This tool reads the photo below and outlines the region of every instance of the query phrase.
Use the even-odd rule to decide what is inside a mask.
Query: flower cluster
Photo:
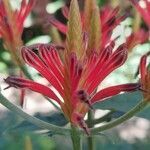
[[[30,80],[17,77],[9,77],[4,80],[8,83],[10,87],[21,88],[26,88],[31,90],[42,94],[48,97],[59,104],[66,118],[74,125],[79,126],[85,130],[85,132],[89,133],[88,127],[84,121],[84,118],[89,109],[92,109],[92,105],[107,98],[118,94],[121,92],[128,92],[133,91],[139,89],[140,84],[136,83],[123,84],[109,87],[97,91],[97,88],[108,75],[116,69],[123,65],[127,58],[127,51],[125,43],[121,45],[115,50],[115,41],[110,40],[110,34],[108,34],[122,19],[123,17],[116,19],[116,13],[118,12],[118,8],[112,11],[107,8],[109,10],[107,14],[103,12],[101,17],[99,17],[99,11],[95,3],[91,10],[92,12],[92,16],[88,17],[91,20],[89,24],[85,23],[87,18],[85,16],[88,14],[83,14],[80,16],[77,0],[72,0],[70,6],[70,10],[66,9],[65,14],[68,19],[68,24],[69,25],[65,26],[53,20],[53,24],[59,29],[66,34],[66,45],[65,43],[63,54],[58,52],[57,47],[51,44],[40,44],[35,48],[39,51],[37,55],[32,49],[34,47],[23,47],[21,50],[22,56],[25,62],[30,66],[34,68],[45,78],[50,82],[50,87]]]
[[[26,18],[30,12],[33,6],[34,2],[34,0],[28,0],[30,1],[24,0],[22,0],[20,9],[18,10],[13,10],[9,2],[9,0],[1,0],[0,3],[0,35],[4,42],[4,45],[7,50],[9,50],[9,51],[13,58],[17,63],[18,65],[22,64],[21,58],[19,58],[20,56],[19,52],[19,48],[23,45],[22,39],[21,38],[23,30],[23,24]]]
[[[149,28],[150,26],[150,12],[149,14],[150,10],[150,1],[148,0],[130,0],[133,5],[134,5],[137,10],[141,15],[148,26]]]
[[[127,16],[127,14],[125,14],[121,16],[119,14],[119,7],[114,8],[114,9],[109,6],[102,7],[100,11],[98,7],[97,6],[95,0],[91,1],[92,0],[86,0],[85,3],[84,11],[80,12],[81,20],[80,20],[83,33],[84,33],[85,39],[89,38],[89,42],[88,49],[92,48],[92,50],[95,43],[95,49],[97,48],[99,49],[100,47],[103,48],[110,42],[113,29],[123,21]],[[66,35],[66,34],[68,30],[68,26],[62,23],[58,20],[52,15],[51,16],[49,19],[50,24],[54,26],[61,32]],[[67,7],[63,7],[62,10],[62,12],[65,18],[68,20],[69,14],[69,10]]]
[[[125,61],[127,57],[126,50],[122,44],[115,52],[112,52],[113,48],[112,45],[108,45],[99,55],[92,54],[88,60],[87,57],[82,61],[78,60],[76,53],[72,53],[66,58],[65,62],[62,61],[55,47],[51,45],[40,45],[38,48],[39,56],[33,52],[30,48],[26,47],[22,48],[22,54],[23,58],[27,64],[33,67],[44,77],[49,81],[51,85],[50,87],[29,80],[16,77],[9,77],[4,80],[8,83],[10,87],[23,88],[27,88],[31,90],[42,94],[50,98],[58,103],[61,107],[67,119],[74,124],[79,125],[83,128],[83,124],[79,123],[79,119],[83,121],[85,115],[94,103],[101,101],[108,97],[118,94],[123,91],[132,91],[139,88],[139,84],[126,84],[109,87],[101,90],[97,92],[96,91],[97,86],[114,70],[121,66]],[[56,89],[62,99],[60,99],[56,93],[51,89],[51,86]]]

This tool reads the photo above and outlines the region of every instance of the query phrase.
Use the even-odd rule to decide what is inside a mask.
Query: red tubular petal
[[[39,52],[40,56],[44,62],[48,67],[57,79],[62,83],[63,81],[63,74],[60,68],[64,67],[62,66],[58,66],[57,63],[58,60],[53,58],[54,54],[52,57],[52,51],[53,49],[54,53],[57,53],[56,49],[52,46],[46,46],[43,44],[42,43],[39,47]]]
[[[4,18],[2,17],[6,16],[6,12],[3,1],[1,0],[0,3],[0,17]]]
[[[35,3],[35,0],[29,0],[29,2],[27,3],[25,11],[23,15],[22,16],[22,20],[26,20],[25,19],[30,12],[33,7]]]
[[[143,55],[140,61],[140,69],[139,67],[140,71],[141,79],[143,82],[145,79],[146,74],[147,76],[147,69],[146,64],[147,56],[145,55]]]
[[[115,16],[115,18],[119,10],[119,7],[117,7],[114,9],[113,9],[110,7],[107,6],[102,9],[100,15],[101,13],[101,17],[102,25],[103,27],[106,23],[107,22],[113,17]]]
[[[29,14],[30,13],[32,8],[33,8],[35,1],[36,0],[29,0],[28,2],[25,0],[23,0],[21,4],[21,7],[17,17],[18,29],[18,31],[22,32],[23,28],[23,24],[26,18]]]
[[[116,8],[112,9],[112,12],[110,12],[111,14],[110,15],[112,16],[116,16],[120,9],[118,5]]]
[[[118,25],[119,25],[121,21],[122,21],[126,18],[125,15],[121,17],[117,17],[117,13],[119,12],[119,7],[117,7],[114,9],[107,7],[105,9],[104,7],[103,14],[101,16],[102,28],[102,32],[105,32],[112,31],[112,29],[113,29]]]
[[[128,0],[131,1],[134,5],[138,5],[139,0]]]
[[[19,20],[19,19],[22,15],[25,10],[26,4],[26,0],[22,0],[21,5],[21,7],[19,11],[17,16],[17,20]]]
[[[2,27],[4,31],[2,32],[6,34],[4,35],[8,38],[5,38],[10,42],[11,41],[12,43],[13,37],[13,32],[11,27],[7,19],[7,18],[4,17],[6,16],[3,16],[1,25],[1,29]]]
[[[60,58],[58,53],[57,53],[55,49],[51,49],[52,55],[53,59],[54,57],[55,62],[61,71],[62,73],[64,70],[64,66]]]
[[[54,18],[55,17],[51,15],[48,21],[49,21],[49,23],[56,27],[59,31],[65,34],[66,34],[67,30],[67,26],[62,23]]]
[[[149,13],[150,9],[149,11],[150,7],[150,2],[149,2],[146,0],[143,1],[146,3],[146,8],[143,8],[139,5],[139,1],[137,0],[130,0],[133,5],[134,5],[141,15],[146,23],[147,23],[148,26],[150,26],[150,14]]]
[[[41,84],[34,82],[30,80],[25,79],[17,77],[9,77],[5,79],[5,81],[8,85],[9,84],[10,87],[21,88],[26,88],[38,93],[40,93],[54,100],[59,104],[61,104],[61,101],[60,100],[51,89]]]
[[[54,75],[47,67],[37,55],[28,48],[27,47],[23,47],[22,50],[22,54],[23,58],[27,64],[28,64],[33,67],[38,71],[39,71],[42,76],[46,78],[59,93],[62,94],[62,86],[60,82],[58,80]]]
[[[131,49],[138,44],[141,44],[148,40],[149,36],[149,33],[146,31],[142,29],[141,29],[136,32],[134,32],[128,37],[126,42],[127,48],[128,49],[130,50]]]
[[[149,13],[150,11],[150,1],[147,0],[146,3],[147,9]]]
[[[66,19],[68,19],[69,11],[68,7],[65,6],[61,9],[63,14]]]
[[[78,61],[76,56],[73,52],[70,57],[70,74],[71,80],[70,78],[71,82],[72,91],[75,91],[79,82],[79,80],[80,80],[83,68],[82,67]]]
[[[125,84],[114,86],[109,87],[102,90],[97,93],[93,96],[91,100],[91,104],[95,104],[94,103],[102,101],[106,98],[117,95],[118,94],[121,92],[128,92],[138,90],[140,88],[140,84],[132,83],[128,83],[130,84]]]
[[[84,64],[85,62],[84,72],[83,73],[84,79],[87,79],[89,75],[92,71],[93,70],[89,68],[95,68],[96,65],[98,60],[98,54],[97,53],[93,53],[94,54],[91,54],[87,60],[85,60]]]
[[[108,46],[101,51],[99,58],[99,63],[98,61],[99,65],[97,65],[98,67],[101,63],[102,64],[109,59],[109,58],[112,54],[113,49],[115,45],[114,41],[112,41]]]
[[[108,61],[110,56],[111,56],[113,48],[114,48],[114,42],[111,42],[109,46],[102,50],[100,56],[99,55],[99,60],[94,68],[94,66],[90,66],[94,69],[88,68],[89,71],[90,69],[89,75],[88,73],[87,78],[85,78],[84,88],[85,87],[87,87],[88,86],[91,81],[92,83],[93,77],[94,79],[99,70],[101,70],[101,69],[106,62]]]
[[[114,70],[121,66],[125,61],[127,58],[127,53],[125,49],[122,49],[122,51],[120,46],[115,52],[103,65],[97,72],[93,72],[94,76],[95,75],[92,80],[88,82],[86,87],[89,94],[90,92],[90,95],[92,91],[93,93],[93,91],[102,81],[102,79],[103,81],[105,77],[106,78],[108,74],[109,74]]]

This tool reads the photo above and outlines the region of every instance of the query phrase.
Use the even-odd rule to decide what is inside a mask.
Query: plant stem
[[[73,125],[71,125],[71,135],[73,147],[73,150],[82,150],[81,137],[79,136],[81,136],[78,129]]]
[[[62,111],[53,101],[48,98],[49,97],[44,96],[45,99],[49,101],[47,102],[49,102],[53,105],[55,109],[62,113]]]
[[[32,142],[30,136],[27,136],[26,134],[25,139],[25,146],[24,144],[25,150],[33,150],[32,146]]]
[[[91,131],[92,134],[95,134],[102,131],[112,128],[126,121],[127,120],[128,120],[134,116],[135,114],[139,112],[146,107],[149,102],[149,100],[143,100],[141,101],[134,107],[129,111],[122,116],[115,120],[107,124],[96,128],[92,128]]]
[[[30,115],[26,113],[17,106],[16,105],[12,103],[8,100],[1,94],[0,95],[0,103],[10,110],[14,113],[20,116],[26,120],[41,128],[50,130],[51,131],[53,132],[51,133],[66,134],[70,134],[70,130],[65,128],[54,125],[51,124],[41,120]]]
[[[53,125],[41,120],[34,117],[28,114],[23,111],[18,107],[5,98],[1,93],[0,96],[0,103],[10,110],[16,114],[20,116],[26,120],[32,123],[41,128],[46,129],[47,129],[53,132],[53,133],[62,134],[67,135],[65,134],[70,134],[70,129]],[[117,119],[107,124],[100,127],[95,128],[91,128],[91,135],[98,134],[98,133],[103,131],[114,127],[133,117],[135,114],[139,112],[146,107],[149,103],[149,99],[145,99],[141,101],[138,104],[125,114]],[[84,132],[80,130],[81,131],[77,133],[83,136]],[[73,131],[72,135],[74,133]]]
[[[90,150],[94,150],[94,137],[95,136],[91,135],[87,137],[88,143],[88,149]],[[92,110],[89,110],[88,115],[88,127],[90,128],[94,127],[93,126],[92,120],[94,119],[94,115]]]

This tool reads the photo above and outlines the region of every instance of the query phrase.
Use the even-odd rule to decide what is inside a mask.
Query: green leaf
[[[39,119],[40,119],[55,125],[62,126],[66,125],[68,123],[63,114],[55,112],[54,113],[45,115],[37,113],[35,116],[36,117]],[[7,130],[6,129],[7,133],[26,131],[40,131],[38,132],[42,131],[42,130],[38,128],[38,127],[31,123],[25,120],[16,125],[12,127]],[[46,133],[47,135],[47,132]]]
[[[133,108],[138,102],[142,100],[142,93],[138,91],[137,92],[127,93],[122,94],[112,97],[101,102],[95,104],[94,107],[96,109],[101,109],[108,110],[112,109],[117,111],[125,113],[126,112]],[[139,117],[143,117],[141,118],[149,119],[150,121],[150,107],[147,107],[136,115]]]

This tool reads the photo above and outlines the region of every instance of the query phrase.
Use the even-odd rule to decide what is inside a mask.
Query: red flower
[[[35,0],[29,0],[27,3],[27,0],[22,0],[20,9],[18,10],[14,10],[12,9],[8,0],[1,0],[0,3],[0,34],[4,42],[5,48],[10,51],[11,54],[15,60],[19,65],[21,62],[21,60],[19,60],[19,52],[17,52],[18,48],[22,46],[23,44],[21,38],[23,30],[23,24],[26,18],[30,12],[33,6],[33,4]]]
[[[31,90],[42,94],[50,98],[58,103],[61,107],[65,115],[69,121],[75,124],[79,124],[78,119],[82,120],[89,109],[95,103],[103,100],[108,97],[118,94],[123,91],[131,91],[135,90],[139,88],[139,84],[126,84],[109,87],[101,90],[95,93],[97,86],[114,70],[121,66],[125,62],[127,55],[126,48],[122,45],[114,52],[112,52],[114,45],[111,44],[101,51],[100,55],[93,53],[88,60],[85,60],[82,62],[78,60],[75,53],[72,53],[69,58],[68,66],[66,66],[66,63],[61,60],[59,55],[57,51],[54,46],[50,45],[43,45],[43,44],[39,46],[39,56],[34,53],[29,47],[22,47],[22,54],[23,58],[27,64],[33,67],[44,77],[49,81],[51,85],[50,87],[29,80],[16,77],[9,77],[4,80],[8,83],[10,87],[21,88],[26,88]],[[61,100],[57,95],[51,88],[51,86],[56,89],[62,98]]]
[[[20,9],[18,10],[13,11],[11,7],[10,6],[9,2],[6,0],[1,0],[0,3],[0,31],[2,38],[7,41],[11,41],[11,42],[16,39],[19,34],[19,38],[22,33],[23,29],[23,24],[26,18],[30,12],[32,8],[34,1],[35,0],[29,0],[29,2],[26,1],[28,0],[22,0]]]
[[[148,0],[141,0],[143,1],[137,0],[130,0],[134,6],[135,6],[137,10],[141,15],[148,26],[149,28],[150,26],[150,1]]]
[[[88,129],[84,121],[84,117],[88,110],[92,108],[92,105],[107,98],[118,94],[123,91],[131,91],[139,89],[140,84],[132,83],[119,85],[106,88],[99,91],[96,90],[97,88],[108,75],[116,69],[120,67],[126,61],[127,57],[127,51],[124,43],[115,50],[114,49],[115,45],[113,41],[108,44],[104,46],[105,48],[97,48],[97,52],[92,46],[90,53],[87,53],[88,49],[86,45],[88,45],[91,41],[83,40],[83,32],[81,25],[79,14],[79,8],[76,0],[72,0],[70,8],[68,25],[65,49],[60,57],[58,52],[54,46],[41,44],[42,45],[37,45],[38,55],[33,52],[32,49],[34,47],[23,47],[21,51],[22,51],[22,56],[25,62],[29,65],[37,70],[42,76],[48,80],[51,86],[50,87],[40,84],[36,82],[21,78],[17,77],[9,77],[5,80],[9,85],[9,87],[22,88],[27,88],[31,90],[42,94],[57,102],[60,106],[66,117],[72,124],[77,125],[84,129],[88,133],[89,133]],[[96,40],[100,37],[96,34],[91,32],[96,38],[90,40]],[[93,22],[97,21],[94,14]],[[91,45],[95,47],[95,43]],[[56,92],[53,91],[58,91],[58,95]]]
[[[100,16],[99,21],[101,22],[99,22],[101,30],[100,31],[98,34],[102,34],[100,35],[102,36],[99,42],[100,44],[101,42],[101,48],[105,48],[103,47],[110,42],[111,34],[114,28],[122,22],[126,17],[126,15],[120,16],[118,16],[119,11],[119,7],[117,7],[114,9],[108,6],[104,6],[106,7],[102,7],[99,13]],[[50,19],[49,17],[49,22],[54,26],[61,32],[65,34],[66,34],[68,29],[66,25],[60,22],[59,20],[55,19],[53,15],[51,15]],[[89,22],[86,21],[87,16],[85,11],[80,13],[81,17],[83,33],[84,31],[88,37],[89,32],[87,28],[87,24],[89,27]],[[67,7],[64,7],[62,10],[64,16],[65,16],[67,20],[68,18],[69,11]]]
[[[139,44],[143,44],[144,42],[148,40],[149,36],[149,33],[141,29],[138,31],[134,32],[128,37],[127,38],[126,44],[127,46],[128,51],[131,52],[134,47]]]
[[[147,66],[147,58],[149,54],[148,52],[145,56],[144,54],[142,58],[141,57],[140,65],[140,69],[141,81],[140,79],[141,84],[141,88],[143,92],[143,95],[146,100],[150,98],[150,72],[148,67]]]

